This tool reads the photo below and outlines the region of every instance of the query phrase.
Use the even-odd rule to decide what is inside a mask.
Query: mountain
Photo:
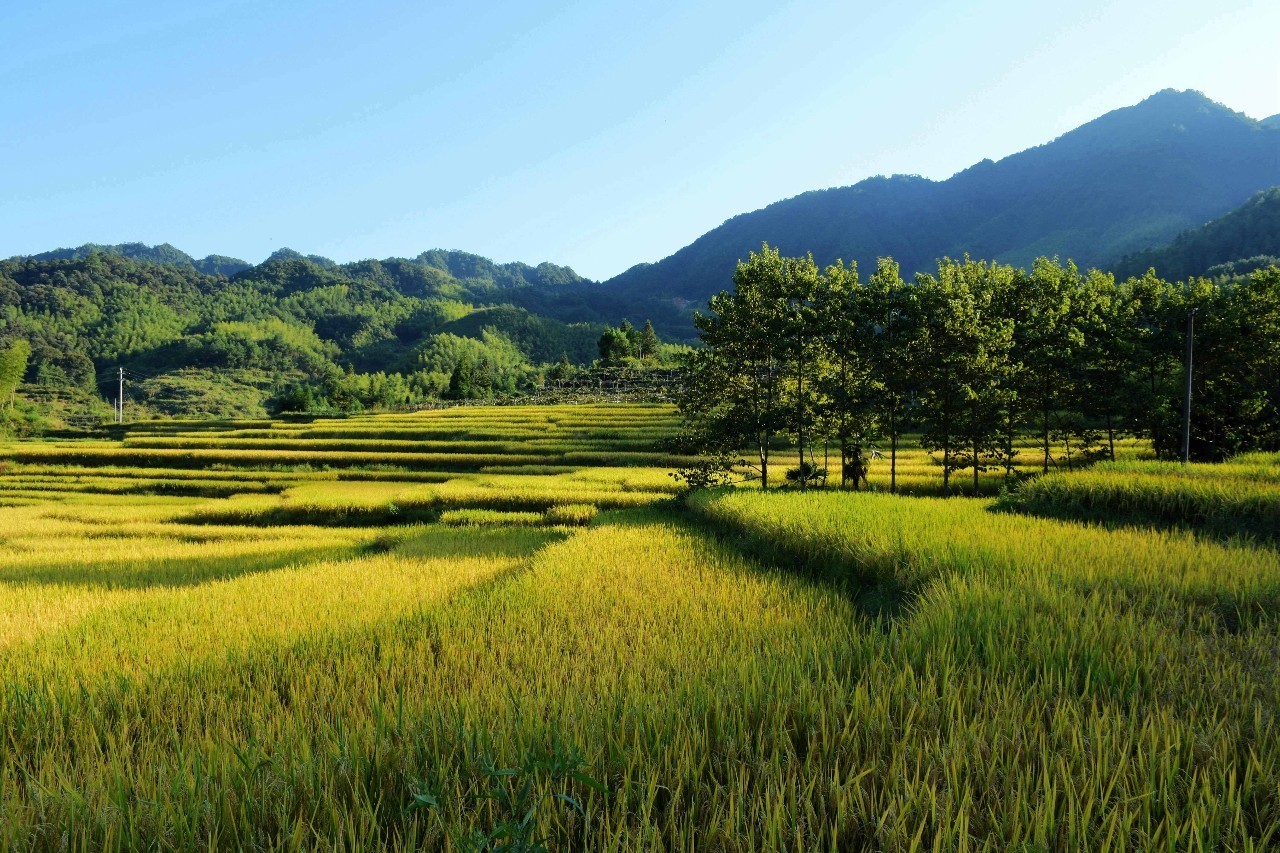
[[[368,260],[344,264],[282,248],[256,267],[243,264],[229,277],[217,255],[199,262],[169,244],[90,245],[0,261],[0,350],[16,337],[28,341],[32,350],[26,380],[40,388],[100,401],[120,366],[125,368],[131,405],[137,413],[259,417],[271,406],[300,405],[349,411],[359,407],[401,405],[451,393],[451,374],[461,366],[474,373],[469,394],[505,393],[537,383],[543,365],[565,358],[580,365],[593,361],[604,325],[598,322],[565,322],[531,313],[513,297],[594,285],[568,268],[549,264],[499,264],[475,255],[437,250],[409,259]]]
[[[812,252],[819,263],[854,259],[866,271],[878,256],[893,255],[907,273],[931,270],[940,256],[971,255],[1025,266],[1039,254],[1074,259],[1080,266],[1103,266],[1135,251],[1170,240],[1180,232],[1227,212],[1261,189],[1280,183],[1280,130],[1272,121],[1258,122],[1191,91],[1164,90],[1134,106],[1116,110],[1042,145],[994,162],[985,160],[941,182],[915,176],[874,177],[852,186],[809,192],[731,219],[660,262],[636,266],[605,283],[605,288],[634,306],[637,314],[661,317],[664,308],[701,307],[710,295],[729,286],[735,263],[766,241],[790,255]]]
[[[461,281],[486,281],[501,289],[525,287],[560,287],[568,285],[589,285],[594,283],[580,276],[570,268],[544,262],[535,267],[519,262],[499,264],[480,256],[463,252],[436,249],[418,255],[414,261],[443,271]]]
[[[189,267],[208,275],[220,275],[231,276],[249,268],[250,264],[240,259],[219,255],[211,255],[198,260],[168,243],[152,246],[141,243],[125,243],[113,245],[106,245],[89,243],[75,248],[61,248],[31,256],[34,260],[78,260],[96,253],[104,253],[132,260]]]
[[[315,255],[305,255],[289,248],[285,247],[277,250],[272,253],[264,263],[274,261],[301,260],[306,260],[318,266],[325,268],[333,268],[337,266],[336,262],[326,257]]]
[[[1260,121],[1261,124],[1268,127],[1280,129],[1280,114],[1278,114],[1267,118]]]
[[[1162,278],[1180,280],[1199,275],[1240,275],[1273,263],[1280,263],[1280,244],[1280,187],[1275,187],[1251,197],[1244,205],[1198,228],[1184,231],[1170,245],[1127,255],[1112,268],[1115,274],[1124,277],[1139,275],[1153,267]]]

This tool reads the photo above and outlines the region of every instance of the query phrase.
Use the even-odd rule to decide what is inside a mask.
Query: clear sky
[[[1193,88],[1257,119],[1280,112],[1280,3],[1270,0],[1131,2],[758,2],[514,2],[174,0],[0,0],[0,257],[92,242],[169,242],[194,255],[229,254],[257,262],[282,245],[345,260],[414,255],[429,248],[463,249],[500,260],[553,261],[600,279],[669,254],[729,217],[806,190],[852,183],[874,174],[915,173],[942,179],[984,157],[997,159],[1054,137],[1111,109],[1132,104],[1162,88]]]

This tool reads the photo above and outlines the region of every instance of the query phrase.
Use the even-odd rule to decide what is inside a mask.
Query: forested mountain
[[[1198,228],[1183,232],[1169,245],[1128,255],[1114,266],[1115,273],[1122,277],[1142,275],[1150,267],[1166,279],[1184,279],[1195,276],[1239,276],[1273,264],[1280,264],[1280,186],[1254,195],[1242,206]]]
[[[125,367],[129,402],[172,414],[255,415],[284,399],[303,400],[308,408],[388,406],[449,394],[452,375],[460,367],[484,379],[468,385],[468,394],[502,393],[535,383],[543,365],[563,360],[584,365],[596,358],[604,323],[569,323],[534,315],[503,297],[522,291],[551,289],[585,282],[570,269],[551,265],[499,264],[465,253],[432,251],[413,259],[369,260],[340,265],[323,258],[281,249],[264,263],[228,275],[202,272],[189,256],[173,247],[129,244],[115,247],[86,247],[0,261],[0,350],[20,339],[32,348],[24,379],[49,393],[109,397]]]
[[[914,176],[874,177],[853,186],[809,192],[733,218],[662,261],[634,267],[604,285],[657,319],[672,307],[700,308],[711,294],[729,286],[734,263],[767,241],[787,254],[813,253],[820,265],[842,258],[867,267],[879,256],[892,255],[908,273],[933,269],[937,257],[970,255],[1024,266],[1039,254],[1074,259],[1081,267],[1109,265],[1128,253],[1162,243],[1238,206],[1257,191],[1280,183],[1280,130],[1273,119],[1260,123],[1194,92],[1163,91],[1134,106],[1113,111],[1044,145],[995,161],[985,160],[941,182]]]

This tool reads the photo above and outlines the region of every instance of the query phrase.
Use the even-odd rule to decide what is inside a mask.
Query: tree
[[[972,467],[974,492],[978,494],[980,473],[1000,459],[997,439],[1001,426],[1001,400],[998,394],[1004,380],[1013,341],[1013,322],[1000,316],[998,294],[1012,285],[1013,268],[966,259],[962,261],[940,260],[936,277],[924,273],[916,278],[926,313],[924,335],[926,363],[933,369],[921,378],[925,399],[923,444],[927,449],[942,451],[944,489],[949,489],[952,473]]]
[[[564,353],[560,360],[547,371],[546,378],[551,381],[560,382],[572,378],[576,371],[573,364],[569,360],[567,353]]]
[[[12,408],[17,387],[21,384],[25,376],[31,351],[30,344],[24,339],[16,339],[5,348],[0,350],[0,398],[9,397],[9,407]]]
[[[1186,295],[1173,285],[1160,279],[1152,269],[1142,276],[1128,280],[1122,287],[1122,297],[1128,301],[1128,324],[1125,347],[1129,368],[1126,418],[1136,432],[1150,437],[1159,456],[1172,459],[1177,454],[1181,405],[1179,396],[1184,346],[1183,333],[1187,304]]]
[[[605,366],[615,366],[624,364],[631,355],[631,343],[625,330],[620,328],[607,328],[598,340],[598,347],[601,364]]]
[[[779,364],[786,378],[784,393],[788,399],[786,424],[796,437],[800,464],[793,475],[803,490],[817,473],[816,466],[806,456],[806,450],[812,457],[811,444],[819,390],[817,381],[822,353],[822,326],[816,301],[822,278],[811,254],[801,258],[781,258],[780,267],[773,276],[763,279],[767,296],[773,304],[767,314],[772,320],[772,333],[779,341]]]
[[[1194,459],[1217,460],[1251,449],[1280,449],[1280,306],[1280,268],[1272,267],[1229,286],[1220,286],[1202,279],[1188,283],[1186,290],[1187,309],[1196,308],[1190,453]],[[1174,394],[1167,404],[1181,414],[1181,394]],[[1174,449],[1170,441],[1167,452]]]
[[[628,320],[624,318],[619,325],[619,330],[625,338],[627,346],[626,357],[638,357],[641,355],[640,350],[640,339],[641,333]]]
[[[891,258],[880,258],[876,271],[868,280],[866,288],[866,314],[875,334],[869,345],[872,376],[877,380],[872,389],[879,422],[890,439],[890,492],[897,493],[896,467],[898,443],[903,431],[918,365],[914,361],[920,348],[921,313],[918,295],[914,287],[908,287],[901,278],[898,264]]]
[[[450,376],[448,391],[450,397],[454,399],[466,399],[472,397],[474,393],[473,383],[474,377],[474,367],[469,356],[465,356],[456,364]]]
[[[873,358],[875,327],[869,315],[870,293],[860,284],[856,265],[845,266],[838,262],[825,269],[815,302],[821,328],[822,366],[817,381],[819,393],[819,418],[827,434],[838,438],[841,459],[841,487],[848,486],[851,477],[855,491],[866,477],[866,464],[863,446],[877,426],[877,411],[875,404],[882,381],[876,374]]]
[[[637,356],[643,359],[651,358],[657,355],[660,344],[659,339],[654,329],[651,321],[647,319],[639,335]]]
[[[708,314],[695,314],[694,321],[704,345],[688,355],[686,366],[686,386],[678,402],[693,439],[704,452],[726,452],[746,446],[754,447],[762,488],[768,489],[771,440],[789,424],[787,405],[783,395],[788,345],[778,334],[787,327],[785,288],[786,266],[778,251],[765,244],[760,253],[751,252],[747,261],[738,264],[733,277],[734,291],[721,291],[710,299]]]

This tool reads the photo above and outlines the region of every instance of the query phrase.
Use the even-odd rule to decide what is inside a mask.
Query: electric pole
[[[119,370],[119,386],[118,409],[118,423],[123,425],[124,421],[123,404],[123,394],[124,372],[122,366]]]
[[[1187,318],[1186,341],[1185,374],[1184,417],[1182,445],[1182,461],[1185,465],[1190,461],[1192,381],[1193,365],[1194,319],[1198,309],[1193,308],[1188,313]]]

